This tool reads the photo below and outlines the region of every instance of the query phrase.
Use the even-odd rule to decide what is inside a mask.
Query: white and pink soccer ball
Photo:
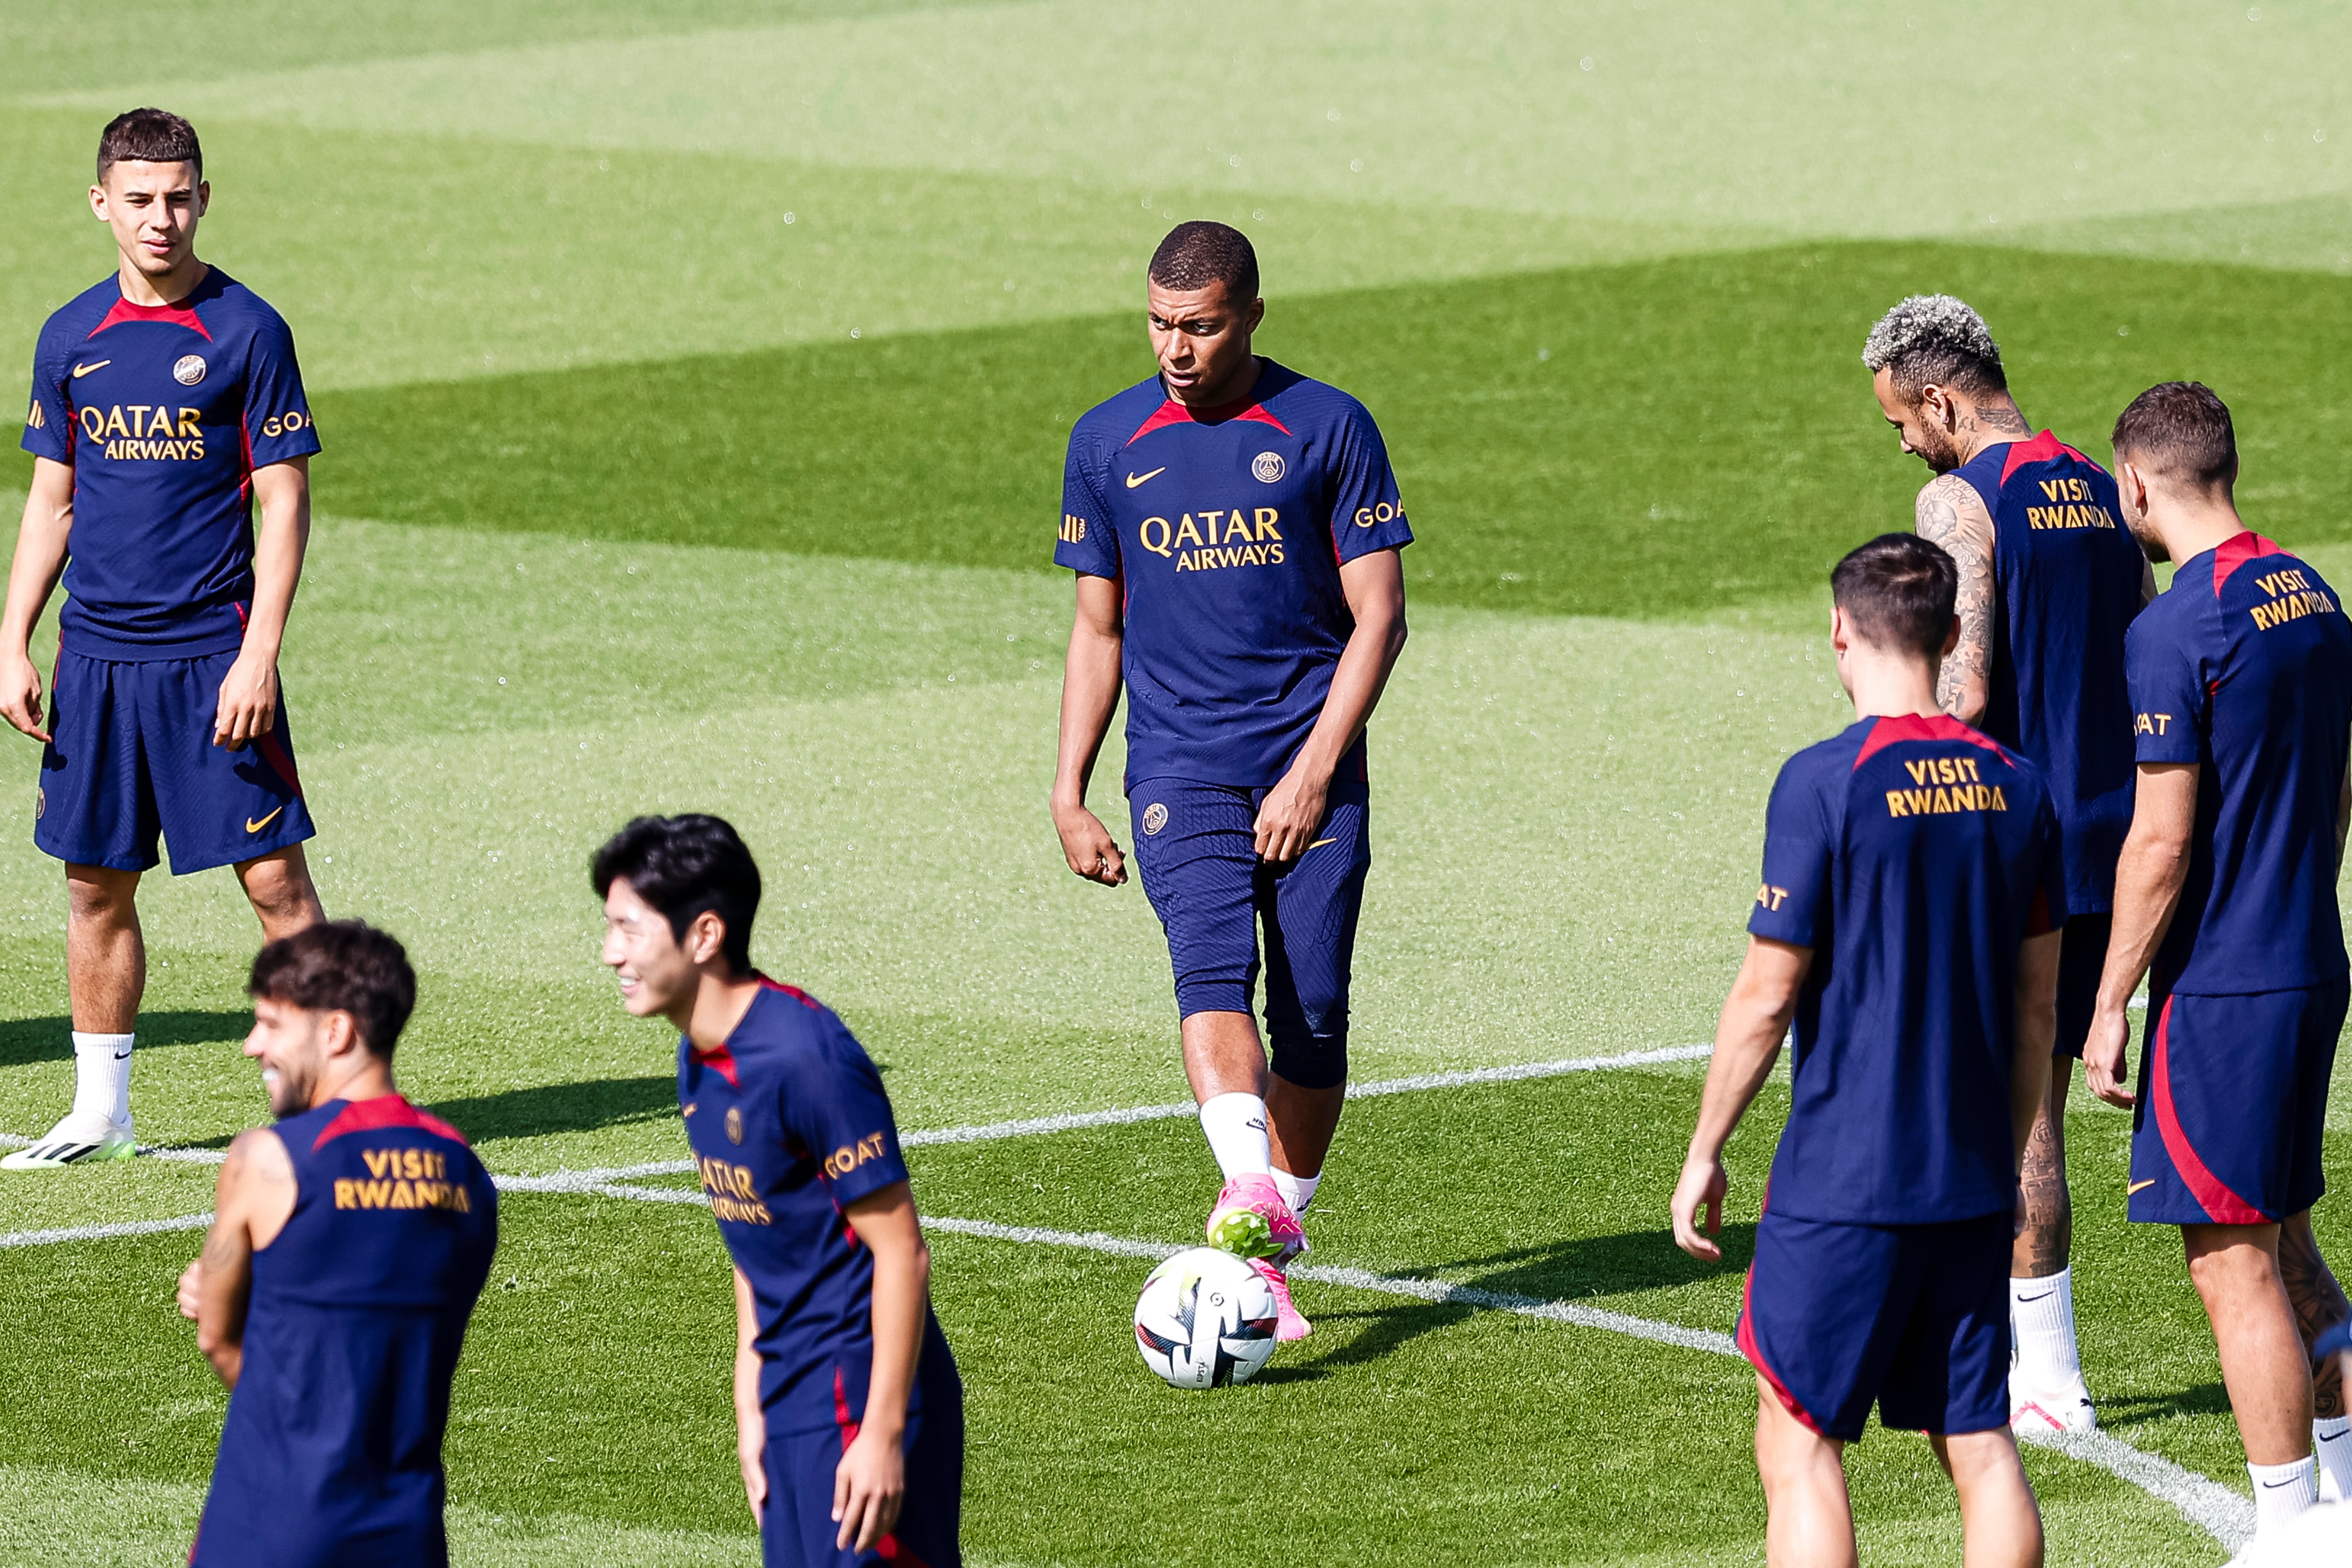
[[[1247,1261],[1219,1249],[1201,1246],[1175,1255],[1155,1268],[1147,1279],[1135,1310],[1134,1322],[1139,1353],[1150,1369],[1175,1388],[1202,1389],[1245,1382],[1263,1367],[1276,1348],[1277,1305],[1266,1282]]]

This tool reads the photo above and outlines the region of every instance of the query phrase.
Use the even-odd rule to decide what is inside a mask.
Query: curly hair
[[[1916,404],[1928,384],[1944,385],[1969,392],[1997,393],[2007,391],[2000,349],[1980,314],[1952,295],[1909,296],[1888,311],[1869,332],[1861,358],[1872,373],[1888,369],[1894,388],[1906,402]]]

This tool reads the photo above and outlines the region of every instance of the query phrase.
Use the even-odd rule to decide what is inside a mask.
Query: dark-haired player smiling
[[[593,856],[592,879],[605,906],[604,955],[631,1014],[664,1017],[678,1030],[678,1099],[705,1191],[733,1262],[739,1333],[734,1381],[739,1459],[768,1568],[957,1568],[963,1447],[961,1384],[928,1297],[929,1266],[889,1104],[876,1067],[837,1016],[802,992],[766,978],[750,964],[750,938],[761,890],[758,867],[732,826],[713,816],[635,818]]]
[[[1252,352],[1252,335],[1264,316],[1255,255],[1244,236],[1220,223],[1187,222],[1167,235],[1147,269],[1148,321],[1158,373],[1081,416],[1069,443],[1057,563],[1077,574],[1052,812],[1068,865],[1080,877],[1115,887],[1127,876],[1120,848],[1086,802],[1089,776],[1124,686],[1129,703],[1127,777],[1137,862],[1170,942],[1186,1070],[1224,1184],[1206,1227],[1212,1242],[1253,1259],[1276,1294],[1285,1341],[1308,1333],[1281,1268],[1306,1245],[1298,1217],[1311,1199],[1344,1102],[1351,953],[1370,851],[1365,728],[1406,636],[1401,550],[1412,538],[1380,432],[1360,403]],[[1251,1011],[1263,968],[1271,1066]]]

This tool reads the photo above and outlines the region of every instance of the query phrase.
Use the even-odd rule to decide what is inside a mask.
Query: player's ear
[[[204,216],[209,205],[210,187],[208,181],[200,181],[195,188],[194,215],[197,218]]]
[[[1960,621],[1956,613],[1951,620],[1940,649],[1939,658],[1948,658],[1957,647],[1960,634]]]
[[[726,931],[724,920],[714,910],[705,910],[689,922],[684,945],[689,961],[699,966],[718,960],[723,953]]]
[[[327,1055],[331,1058],[343,1056],[356,1049],[364,1048],[354,1019],[349,1012],[339,1009],[329,1012],[325,1016],[323,1029]]]
[[[1255,332],[1263,321],[1265,310],[1265,302],[1262,297],[1253,300],[1244,311],[1243,329],[1245,334]]]

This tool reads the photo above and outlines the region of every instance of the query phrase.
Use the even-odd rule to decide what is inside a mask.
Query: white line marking
[[[2084,1433],[2023,1434],[2024,1440],[2062,1451],[2072,1458],[2096,1466],[2133,1484],[2172,1507],[2234,1553],[2254,1536],[2255,1503],[2217,1482],[2154,1454],[2140,1450],[2103,1431]]]
[[[210,1212],[171,1218],[102,1224],[47,1230],[20,1231],[0,1234],[0,1249],[105,1238],[199,1229],[208,1226],[215,1216]]]
[[[1730,1335],[1643,1319],[1568,1301],[1550,1301],[1429,1279],[1380,1274],[1350,1268],[1302,1265],[1288,1270],[1291,1278],[1427,1300],[1507,1311],[1741,1359]],[[2031,1439],[2107,1471],[2168,1504],[2233,1552],[2252,1537],[2254,1504],[2224,1486],[2104,1433],[2041,1436]],[[1053,1245],[1156,1261],[1184,1248],[1171,1244],[946,1217],[924,1217],[925,1228],[1030,1245]]]

